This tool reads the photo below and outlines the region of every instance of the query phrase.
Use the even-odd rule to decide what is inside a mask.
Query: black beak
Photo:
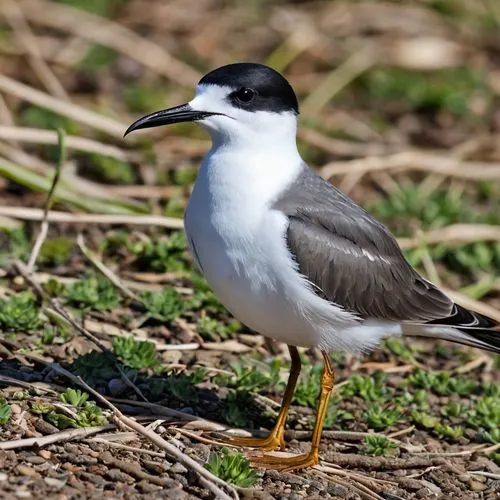
[[[183,122],[197,121],[210,116],[220,114],[206,111],[197,111],[192,109],[190,105],[187,103],[169,109],[158,111],[143,117],[137,120],[129,126],[124,135],[125,136],[131,132],[139,129],[157,127],[159,126]]]

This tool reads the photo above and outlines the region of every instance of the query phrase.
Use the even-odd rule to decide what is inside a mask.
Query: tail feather
[[[500,323],[488,317],[476,312],[471,311],[454,303],[451,313],[448,317],[436,319],[425,323],[403,323],[403,334],[410,336],[430,337],[448,340],[458,343],[471,346],[498,353],[500,353]]]

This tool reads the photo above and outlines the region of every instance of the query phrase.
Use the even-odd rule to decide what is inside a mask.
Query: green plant
[[[440,410],[442,415],[451,418],[461,418],[466,416],[467,412],[467,407],[462,403],[458,401],[453,400],[448,402],[448,404]]]
[[[12,410],[7,402],[4,398],[0,398],[0,425],[4,425],[8,423],[10,419],[12,414]]]
[[[144,291],[140,294],[140,298],[146,310],[146,318],[168,323],[172,322],[183,314],[187,308],[187,301],[173,288],[165,288],[159,292]]]
[[[161,238],[152,240],[152,239],[129,245],[129,249],[135,256],[134,266],[143,271],[166,272],[183,272],[188,270],[189,264],[187,250],[187,244],[185,236],[182,232],[174,232],[168,237]]]
[[[439,423],[435,426],[434,430],[438,436],[454,440],[458,440],[463,437],[464,431],[464,427],[458,426],[444,425]]]
[[[63,402],[71,405],[76,407],[81,406],[86,402],[89,396],[88,393],[82,391],[78,389],[67,388],[65,392],[59,395],[59,399]]]
[[[51,423],[60,429],[100,426],[108,423],[107,418],[103,415],[102,410],[93,402],[85,401],[77,413],[72,417],[57,411],[52,405],[43,402],[39,403],[35,403],[31,406],[33,412],[42,416],[47,421]]]
[[[41,333],[41,340],[42,344],[47,345],[58,343],[63,343],[67,341],[71,336],[68,330],[64,327],[60,326],[49,325],[45,326]]]
[[[385,376],[383,372],[377,372],[373,377],[367,376],[354,375],[347,384],[343,386],[341,392],[343,397],[349,397],[358,396],[367,401],[381,401],[392,395],[392,389],[385,385]]]
[[[155,344],[149,341],[138,341],[130,336],[115,336],[112,340],[112,345],[114,353],[127,365],[137,369],[144,368],[154,368],[159,362],[156,350]]]
[[[401,413],[396,409],[384,409],[377,405],[372,405],[363,415],[364,419],[370,428],[377,430],[385,429],[391,426],[399,420]]]
[[[224,413],[224,417],[229,424],[238,427],[245,427],[250,423],[248,413],[248,409],[252,402],[252,399],[249,393],[245,391],[238,390],[228,393],[228,394],[225,400],[226,406]]]
[[[269,370],[267,371],[251,365],[251,360],[243,356],[240,360],[231,363],[230,367],[234,374],[230,376],[226,375],[219,375],[215,377],[215,383],[229,387],[235,387],[242,391],[261,391],[268,387],[272,387],[277,389],[282,385],[280,379],[280,371],[281,363],[279,359],[274,359],[268,364]]]
[[[410,417],[411,421],[416,424],[427,429],[433,429],[439,424],[439,420],[432,416],[423,412],[419,412],[415,410],[411,412]]]
[[[73,248],[73,241],[66,237],[55,237],[53,238],[49,238],[45,240],[40,250],[39,259],[40,263],[50,266],[57,266],[65,263],[70,259]]]
[[[94,277],[90,277],[86,279],[77,280],[66,287],[64,291],[64,295],[69,305],[84,310],[107,311],[111,310],[119,306],[120,302],[120,298],[112,283],[108,279]]]
[[[0,330],[9,331],[16,331],[29,332],[35,330],[44,324],[44,320],[41,318],[39,309],[35,302],[33,295],[28,292],[23,292],[8,298],[0,298]]]
[[[230,450],[226,448],[222,448],[219,452],[211,453],[204,467],[217,477],[229,483],[242,488],[249,488],[255,485],[259,477],[255,471],[251,469],[249,461],[239,452]]]
[[[226,324],[221,321],[212,318],[207,315],[198,318],[197,331],[203,339],[214,340],[226,339],[230,335],[239,332],[241,325],[237,320],[233,320]]]
[[[136,182],[137,178],[136,172],[131,164],[108,156],[93,154],[88,157],[87,174],[102,182],[112,184],[132,184]]]
[[[299,378],[292,400],[302,406],[306,406],[315,409],[320,388],[320,381],[322,370],[322,363],[318,363],[313,365]]]
[[[362,451],[366,454],[376,456],[386,456],[391,454],[393,450],[398,447],[396,443],[383,436],[377,435],[371,436],[366,436],[363,442]]]

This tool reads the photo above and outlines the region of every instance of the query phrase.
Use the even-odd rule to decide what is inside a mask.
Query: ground
[[[199,75],[221,64],[241,60],[265,61],[288,75],[301,100],[299,147],[306,160],[394,231],[409,261],[461,304],[500,320],[500,140],[500,14],[494,2],[449,1],[367,2],[258,2],[102,0],[4,0],[0,6],[0,365],[0,498],[306,498],[397,499],[429,498],[498,499],[500,488],[500,356],[444,342],[391,339],[364,357],[332,352],[336,383],[320,450],[321,462],[315,468],[291,473],[251,468],[249,450],[233,450],[226,440],[230,433],[264,434],[274,423],[289,372],[287,348],[248,330],[227,313],[195,270],[181,230],[181,218],[200,160],[209,146],[205,136],[192,125],[157,130],[122,140],[125,128],[139,115],[189,100]],[[301,349],[303,368],[288,420],[285,453],[308,452],[321,370],[320,353]],[[45,234],[43,208],[51,208]]]

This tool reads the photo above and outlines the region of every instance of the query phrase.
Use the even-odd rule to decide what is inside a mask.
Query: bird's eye
[[[240,102],[245,103],[249,103],[253,99],[255,95],[255,91],[252,89],[243,87],[234,93],[234,95]]]

